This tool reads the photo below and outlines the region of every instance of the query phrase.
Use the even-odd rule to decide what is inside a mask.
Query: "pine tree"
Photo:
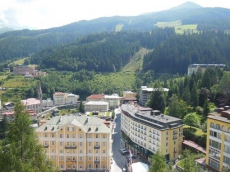
[[[208,100],[206,100],[204,104],[203,111],[203,116],[206,120],[207,118],[207,117],[210,111],[208,103]]]
[[[78,110],[80,111],[78,112],[84,113],[84,106],[82,101],[81,100]]]
[[[189,106],[190,100],[190,93],[189,86],[187,85],[184,90],[183,95],[183,99]]]
[[[198,95],[197,90],[196,83],[194,83],[191,93],[190,100],[191,104],[193,107],[197,107],[198,105]]]
[[[4,172],[14,171],[23,172],[38,172],[42,171],[47,172],[52,172],[56,171],[51,161],[46,159],[46,157],[42,145],[38,144],[38,139],[35,133],[33,128],[30,126],[31,122],[28,111],[25,110],[23,105],[18,102],[15,106],[15,116],[10,122],[9,126],[9,130],[6,136],[6,138],[3,142],[2,146],[0,148],[0,161],[1,171]]]
[[[158,151],[153,155],[152,156],[151,158],[152,164],[150,167],[149,172],[166,172],[168,167],[167,168],[166,160],[165,156],[162,154],[160,150],[156,150]]]

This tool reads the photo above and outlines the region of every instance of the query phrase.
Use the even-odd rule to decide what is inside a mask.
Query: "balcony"
[[[46,144],[45,143],[44,148],[48,148],[50,146]]]
[[[100,146],[99,145],[95,145],[94,148],[95,149],[100,149]]]
[[[76,149],[78,147],[74,146],[67,146],[66,144],[65,149]]]
[[[95,164],[99,164],[100,162],[100,160],[95,160],[94,162]]]

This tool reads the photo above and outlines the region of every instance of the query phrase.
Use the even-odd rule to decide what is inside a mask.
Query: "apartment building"
[[[100,111],[100,112],[104,111],[102,112],[106,112],[110,109],[108,108],[109,106],[108,102],[100,101],[90,101],[88,102],[87,102],[84,104],[85,112]]]
[[[109,128],[98,118],[94,117],[78,116],[56,116],[38,128],[36,132],[39,138],[39,142],[44,146],[47,157],[53,160],[54,164],[62,171],[74,170],[80,172],[89,170],[93,172],[97,170],[105,170],[109,171],[111,163],[111,142],[112,144],[111,136],[111,132]]]
[[[170,90],[167,88],[160,88],[160,91],[159,89],[159,88],[149,88],[146,86],[141,86],[140,93],[139,103],[141,106],[145,106],[150,97],[152,92],[157,91],[159,91],[168,92]]]
[[[212,113],[208,116],[207,123],[207,133],[206,152],[206,165],[208,169],[214,172],[222,172],[224,168],[230,167],[230,116],[230,112],[229,107],[224,107],[226,108],[221,108],[217,109],[217,111]]]
[[[199,70],[203,73],[205,72],[206,68],[215,68],[217,67],[221,69],[224,69],[226,65],[224,64],[190,64],[188,67],[188,76],[190,76],[194,73],[195,73]]]
[[[41,100],[34,98],[28,98],[30,99],[22,100],[21,99],[21,103],[26,107],[24,108],[28,110],[30,109],[34,111],[35,113],[39,113],[42,112],[42,104]]]
[[[80,96],[71,93],[55,92],[53,95],[54,104],[55,106],[69,104],[76,104],[79,97]]]
[[[150,161],[150,158],[159,148],[165,156],[167,161],[171,161],[177,159],[182,152],[183,132],[183,123],[181,119],[162,114],[159,110],[154,110],[154,111],[149,108],[144,108],[134,103],[127,104],[123,104],[121,107],[122,111],[121,118],[122,142],[124,142],[125,147],[132,151],[132,154],[138,155]]]
[[[89,96],[86,98],[86,100],[87,102],[92,101],[104,101],[104,94],[94,94]]]
[[[120,98],[118,94],[113,94],[111,95],[105,95],[104,98],[107,103],[108,101],[109,107],[109,108],[113,108],[111,109],[119,107],[120,105],[121,96]]]

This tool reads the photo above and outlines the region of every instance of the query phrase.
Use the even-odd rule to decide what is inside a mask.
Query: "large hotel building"
[[[206,153],[206,166],[207,166],[209,170],[216,172],[222,172],[225,168],[229,168],[230,166],[230,110],[228,106],[224,107],[226,108],[220,108],[216,110],[217,111],[212,113],[208,116],[207,123],[207,132]]]
[[[53,160],[54,164],[62,171],[84,171],[88,170],[93,171],[109,171],[111,162],[111,146],[112,142],[111,137],[111,129],[106,126],[100,119],[96,117],[80,116],[56,116],[38,128],[36,132],[39,138],[39,142],[44,146],[47,157]]]
[[[150,160],[151,155],[153,155],[159,148],[164,155],[165,155],[166,159],[171,161],[177,159],[182,152],[183,132],[183,124],[182,120],[177,118],[161,114],[161,112],[156,110],[152,110],[151,108],[144,108],[134,103],[124,104],[121,107],[122,111],[121,118],[122,141],[124,142],[126,148],[132,151],[132,154],[139,155],[145,159]]]

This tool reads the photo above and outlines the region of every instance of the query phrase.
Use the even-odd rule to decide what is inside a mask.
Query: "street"
[[[111,172],[122,172],[122,168],[124,168],[126,163],[126,156],[121,155],[121,152],[120,154],[119,149],[123,148],[120,143],[121,131],[121,118],[120,109],[115,109],[116,119],[114,122],[116,122],[116,123],[112,137],[113,137],[113,143],[112,148],[113,154],[113,158],[114,160],[112,165],[111,163]]]

